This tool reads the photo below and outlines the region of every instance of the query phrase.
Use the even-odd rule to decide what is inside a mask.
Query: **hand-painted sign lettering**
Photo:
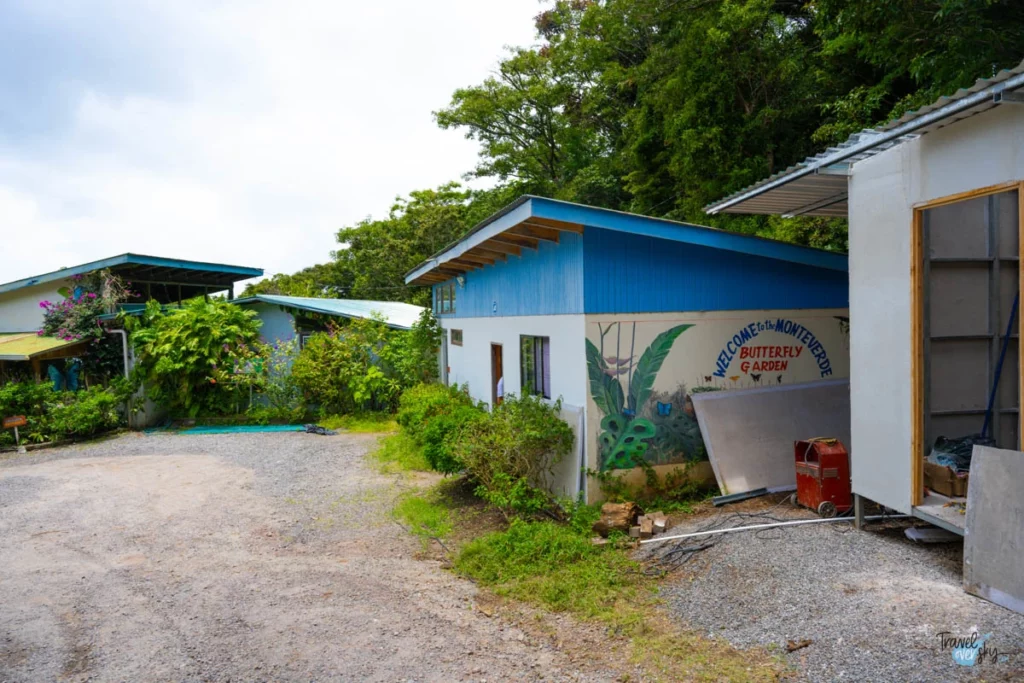
[[[4,418],[3,417],[2,424],[3,429],[9,429],[24,426],[28,423],[25,416],[13,416]]]
[[[732,361],[738,357],[743,361],[740,365],[741,372],[781,372],[788,369],[789,359],[798,358],[805,348],[812,355],[818,366],[821,378],[832,375],[832,368],[825,348],[812,332],[803,326],[791,320],[779,318],[752,323],[742,328],[727,342],[717,358],[714,376],[725,379]],[[747,346],[748,342],[759,336],[763,332],[775,332],[790,336],[801,342],[802,346],[769,345]]]

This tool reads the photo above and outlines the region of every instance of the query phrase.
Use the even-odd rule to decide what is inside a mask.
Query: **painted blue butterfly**
[[[630,418],[635,416],[635,410],[624,408],[622,412],[626,417],[630,417]]]
[[[669,416],[671,412],[672,404],[670,403],[664,403],[659,401],[657,404],[658,415],[663,416]]]

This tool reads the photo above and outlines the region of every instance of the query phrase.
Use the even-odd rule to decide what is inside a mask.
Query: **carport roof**
[[[0,294],[36,285],[60,281],[78,275],[84,275],[106,269],[133,283],[154,283],[226,289],[236,282],[263,275],[263,269],[223,264],[156,257],[129,253],[54,271],[0,285]]]
[[[387,326],[397,329],[411,329],[425,309],[415,305],[399,302],[301,297],[260,294],[235,301],[236,304],[243,305],[259,302],[273,304],[284,307],[333,316],[349,318],[370,318],[373,313],[378,313],[383,317]]]

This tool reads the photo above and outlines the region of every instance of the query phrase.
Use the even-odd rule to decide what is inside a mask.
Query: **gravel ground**
[[[49,680],[144,681],[351,680],[366,681],[537,680],[611,680],[614,675],[571,662],[563,652],[476,608],[474,586],[415,556],[421,546],[391,522],[387,511],[404,483],[400,477],[381,475],[364,463],[364,454],[376,443],[373,436],[343,435],[335,437],[279,433],[231,435],[125,435],[109,441],[0,459],[0,681]]]
[[[662,588],[667,607],[681,622],[723,637],[739,646],[761,645],[777,649],[796,672],[796,680],[925,682],[961,680],[1018,681],[1024,678],[1024,617],[969,595],[961,589],[962,542],[922,546],[906,539],[902,531],[910,523],[894,521],[859,532],[846,522],[714,536],[715,545],[695,554]],[[992,633],[988,646],[1010,656],[998,662],[992,657],[972,668],[955,665],[949,651],[942,651],[938,634],[944,630],[959,636]],[[721,524],[720,528],[772,521],[724,509],[713,516],[690,520],[673,528],[669,533],[683,533]],[[770,509],[762,502],[759,512],[782,518],[814,518],[785,502]],[[639,556],[656,557],[673,547],[671,542],[646,546]],[[809,646],[786,655],[786,641],[813,640]]]

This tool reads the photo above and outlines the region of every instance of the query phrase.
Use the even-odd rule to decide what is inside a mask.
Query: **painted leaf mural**
[[[639,459],[644,459],[649,447],[649,441],[657,436],[657,427],[652,421],[637,415],[650,398],[658,374],[676,339],[693,325],[680,325],[660,333],[635,363],[632,348],[636,332],[636,322],[631,326],[629,357],[623,357],[618,353],[606,357],[604,353],[604,340],[614,326],[616,330],[616,341],[622,336],[622,323],[613,323],[601,331],[601,349],[588,339],[586,343],[588,372],[592,398],[603,415],[599,438],[601,470],[632,468]],[[628,387],[628,397],[624,391],[620,378],[623,374]]]
[[[650,396],[655,380],[676,339],[686,330],[693,326],[689,324],[674,327],[659,334],[645,351],[638,362],[630,383],[630,406],[633,410],[637,410],[645,405]]]
[[[605,415],[617,415],[622,413],[624,405],[624,396],[621,384],[616,378],[609,374],[609,367],[596,346],[589,339],[586,340],[588,373],[590,382],[591,394],[596,405]]]

